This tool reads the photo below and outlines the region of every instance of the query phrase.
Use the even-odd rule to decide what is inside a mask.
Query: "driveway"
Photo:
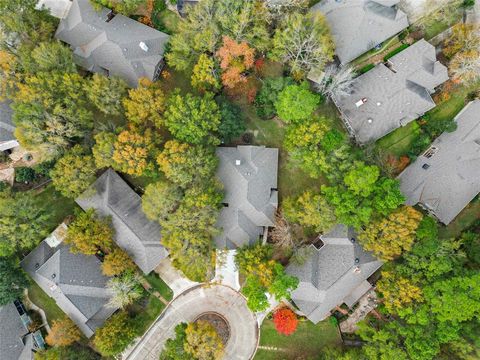
[[[223,316],[230,325],[230,338],[225,349],[225,359],[240,360],[250,359],[254,354],[258,341],[258,328],[256,318],[247,307],[245,298],[240,294],[228,286],[205,284],[189,289],[175,298],[126,358],[128,360],[158,360],[160,354],[167,339],[174,336],[174,327],[181,322],[192,322],[201,314],[207,312],[215,312]]]
[[[230,287],[238,291],[240,290],[239,276],[239,272],[235,263],[235,258],[236,250],[216,250],[217,256],[215,278],[211,281],[214,283],[219,283]]]
[[[181,272],[174,268],[169,258],[164,258],[154,271],[158,274],[167,285],[171,288],[173,292],[175,297],[179,295],[188,289],[200,284],[198,282],[194,282],[186,278]]]

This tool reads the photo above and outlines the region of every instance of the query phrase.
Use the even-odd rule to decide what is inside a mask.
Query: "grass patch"
[[[382,59],[385,61],[386,61],[397,54],[401,52],[405,49],[409,47],[409,44],[402,44],[402,45],[390,52]]]
[[[439,237],[443,239],[454,238],[458,238],[462,232],[472,226],[474,222],[480,218],[480,198],[478,197],[472,201],[448,226],[441,226],[439,230]]]
[[[281,349],[285,349],[285,351],[278,351],[259,349],[256,354],[254,360],[265,360],[274,359],[278,360],[289,359],[302,359],[317,358],[321,349],[328,345],[338,345],[341,341],[337,327],[333,325],[328,321],[321,322],[316,325],[307,320],[300,321],[297,329],[295,333],[289,336],[282,335],[277,333],[272,320],[266,319],[261,326],[260,335],[260,346],[274,347]]]
[[[145,276],[145,278],[152,287],[152,288],[160,293],[162,297],[168,301],[172,300],[173,296],[173,292],[163,280],[155,273],[151,273],[151,274]]]
[[[361,75],[362,74],[366,73],[367,72],[375,67],[375,64],[368,64],[364,66],[358,70],[357,69],[357,74]]]
[[[138,303],[132,305],[129,309],[129,311],[134,313],[134,318],[133,320],[135,329],[138,329],[139,334],[143,334],[159,316],[166,306],[158,299],[154,295],[149,295],[141,300],[147,303],[142,306],[142,304]]]
[[[365,62],[370,58],[383,52],[390,47],[395,45],[400,42],[400,40],[398,36],[393,36],[393,37],[387,40],[382,43],[380,48],[378,49],[373,48],[367,52],[355,59],[351,62],[351,65],[354,66],[361,64]]]
[[[416,121],[413,121],[405,126],[397,129],[391,133],[387,135],[378,141],[376,146],[383,151],[393,155],[400,156],[405,155],[409,150],[411,145],[420,132],[420,127]]]
[[[28,292],[29,299],[36,305],[45,311],[45,312],[49,325],[52,325],[53,320],[59,320],[65,318],[66,314],[60,309],[53,299],[48,296],[31,278],[29,278],[31,282]]]
[[[436,120],[440,121],[449,120],[453,119],[463,108],[468,101],[465,99],[468,97],[469,93],[477,89],[480,83],[470,86],[459,86],[451,91],[450,98],[447,100],[439,104],[433,109],[428,113],[431,120]]]

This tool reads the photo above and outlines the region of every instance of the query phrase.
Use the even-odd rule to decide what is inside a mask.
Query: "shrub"
[[[36,179],[36,175],[35,171],[31,168],[27,167],[20,167],[15,169],[15,181],[19,183],[28,183]]]
[[[375,67],[375,64],[368,64],[364,66],[358,70],[357,69],[357,73],[361,75],[362,74],[363,74],[367,72]]]
[[[272,117],[276,114],[275,103],[277,100],[279,93],[287,86],[293,84],[293,80],[288,77],[280,77],[278,78],[269,78],[265,80],[263,85],[256,97],[255,102],[256,111],[258,116],[262,118],[267,119]]]
[[[294,333],[296,329],[298,324],[298,320],[295,313],[291,309],[287,308],[282,308],[278,310],[273,314],[273,320],[276,329],[278,333],[286,335],[290,335]]]
[[[392,57],[399,53],[408,47],[409,47],[409,44],[402,44],[402,45],[390,52],[385,56],[383,60],[386,61]]]

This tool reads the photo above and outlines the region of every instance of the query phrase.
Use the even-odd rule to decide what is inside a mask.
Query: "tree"
[[[247,299],[247,305],[251,311],[256,312],[264,311],[268,308],[269,304],[268,299],[266,295],[266,289],[263,285],[258,277],[250,275],[246,279],[241,291]]]
[[[142,197],[142,208],[146,216],[151,220],[159,222],[165,219],[178,208],[180,202],[183,196],[182,190],[176,185],[161,180],[160,182],[152,183],[147,186]]]
[[[416,301],[423,301],[422,292],[419,286],[413,283],[411,279],[405,278],[394,272],[390,271],[382,271],[382,276],[380,280],[377,284],[377,290],[384,296],[384,304],[387,310],[392,314],[396,314],[397,310],[405,307]]]
[[[191,79],[191,83],[192,87],[202,91],[213,90],[217,90],[220,86],[216,72],[215,65],[215,61],[210,57],[206,54],[201,54],[197,62],[193,68]]]
[[[185,352],[184,346],[186,339],[186,333],[187,323],[179,323],[175,328],[175,337],[167,340],[161,354],[159,358],[161,360],[190,360],[191,356]]]
[[[297,123],[308,118],[318,106],[320,102],[320,96],[311,92],[308,88],[308,83],[304,82],[299,85],[290,85],[284,88],[279,94],[275,103],[275,107],[278,115],[281,119],[288,123]]]
[[[127,95],[127,85],[123,79],[116,77],[109,77],[95,73],[92,77],[89,82],[85,84],[85,90],[88,100],[92,102],[98,110],[107,115],[118,115],[123,111],[122,106],[122,99]]]
[[[110,8],[116,12],[122,14],[126,16],[130,16],[136,13],[139,7],[146,4],[146,0],[124,0],[113,2],[106,0],[91,0],[94,7],[99,10],[103,6]]]
[[[234,139],[238,137],[245,132],[246,128],[245,121],[241,109],[237,106],[225,100],[219,104],[221,117],[221,121],[218,130],[219,135],[222,143],[228,144]]]
[[[265,79],[261,88],[256,97],[255,102],[256,111],[258,116],[265,119],[273,117],[276,113],[275,104],[277,100],[279,93],[286,87],[294,84],[292,79],[289,77],[280,77],[276,78],[269,78]]]
[[[96,168],[104,168],[113,166],[113,162],[112,158],[114,150],[114,145],[117,138],[115,134],[110,132],[100,132],[94,136],[95,144],[92,149],[93,156],[95,161]]]
[[[480,50],[472,50],[458,53],[455,55],[450,63],[449,69],[454,81],[461,82],[467,85],[473,84],[480,79]]]
[[[353,85],[353,80],[355,76],[355,71],[353,67],[347,66],[340,67],[340,66],[333,64],[327,66],[324,71],[321,72],[319,79],[315,81],[314,88],[323,96],[328,99],[339,96],[346,96],[351,94]]]
[[[280,1],[274,0],[264,0],[265,5],[269,11],[269,14],[272,19],[276,21],[280,19],[288,13],[297,12],[301,12],[309,6],[309,2],[305,0],[284,0]]]
[[[195,359],[202,360],[219,360],[223,358],[224,352],[224,345],[215,328],[208,321],[199,320],[193,323],[189,323],[185,331],[186,336],[184,345],[185,351]]]
[[[49,225],[52,217],[51,213],[46,211],[30,193],[26,192],[12,193],[8,188],[0,193],[0,257],[5,257],[13,255],[21,251],[29,251],[48,235],[49,231]]]
[[[129,344],[134,340],[138,333],[138,330],[133,322],[129,317],[127,313],[123,311],[115,314],[106,321],[103,326],[97,329],[95,335],[93,342],[98,351],[104,356],[113,356],[118,354],[128,347]]]
[[[165,109],[165,96],[158,83],[153,83],[146,79],[141,79],[137,88],[128,90],[128,97],[123,99],[123,105],[125,109],[125,115],[130,122],[138,126],[143,126],[150,124],[160,127],[163,123],[162,115]]]
[[[216,54],[220,61],[220,67],[222,70],[222,76],[221,76],[223,85],[229,88],[233,88],[240,83],[246,83],[246,77],[245,72],[253,67],[255,55],[255,50],[248,45],[245,41],[238,43],[229,37],[227,36],[223,36],[223,46],[218,50]]]
[[[270,54],[273,59],[289,65],[292,73],[296,76],[302,76],[308,73],[312,70],[321,71],[326,63],[333,59],[334,51],[334,45],[326,19],[320,12],[309,12],[305,15],[298,13],[289,14],[285,17],[280,26],[275,32],[273,40],[273,49]]]
[[[28,287],[29,283],[24,273],[17,263],[10,258],[0,257],[0,306],[6,305],[23,296],[23,290]]]
[[[213,98],[213,94],[207,94],[202,97],[187,94],[183,97],[178,91],[171,95],[167,103],[167,108],[165,112],[165,124],[168,129],[173,135],[178,140],[193,144],[218,144],[218,139],[212,134],[217,131],[220,122],[221,116],[218,106]]]
[[[111,220],[108,218],[100,218],[92,207],[84,212],[79,212],[74,221],[68,226],[67,235],[64,241],[71,246],[70,251],[74,253],[82,253],[86,255],[93,255],[100,251],[108,253],[113,247],[113,230],[111,226]]]
[[[165,175],[169,180],[185,189],[195,183],[200,183],[207,179],[211,179],[214,175],[218,162],[217,158],[212,150],[196,145],[190,145],[173,140],[165,143],[164,149],[157,159],[158,164]]]
[[[108,303],[108,306],[115,308],[124,308],[132,303],[136,300],[142,297],[143,293],[143,289],[140,283],[140,280],[138,275],[132,272],[127,272],[118,277],[115,277],[109,280],[107,284],[107,289],[113,294]]]
[[[73,58],[73,54],[70,48],[69,48],[58,41],[50,41],[46,42],[43,42],[34,48],[31,54],[34,63],[33,68],[29,69],[32,73],[38,71],[59,71],[65,73],[76,73],[76,67]]]
[[[102,263],[102,271],[104,275],[109,276],[116,276],[126,272],[131,272],[136,270],[136,266],[130,257],[125,251],[118,247],[114,247],[113,250],[106,254]]]
[[[445,42],[443,52],[447,57],[451,57],[461,51],[462,52],[477,50],[480,46],[480,29],[478,25],[472,24],[458,23],[452,27],[452,32],[449,38]]]
[[[141,176],[145,174],[151,174],[154,170],[154,162],[151,160],[155,158],[155,150],[154,136],[151,130],[147,129],[142,132],[132,129],[124,130],[118,135],[113,147],[114,148],[112,158],[114,168],[117,170],[133,176]],[[156,137],[155,141],[159,141],[158,137]]]
[[[356,195],[360,195],[366,197],[370,195],[374,190],[374,185],[379,178],[380,174],[380,170],[377,166],[373,165],[358,164],[358,166],[356,166],[350,171],[346,174],[344,178],[344,182],[348,189]]]
[[[322,195],[313,193],[312,191],[306,191],[296,199],[290,197],[285,199],[283,203],[283,208],[284,214],[287,220],[301,225],[311,229],[317,233],[323,233],[331,229],[336,223],[336,219],[334,210]]]
[[[77,344],[73,344],[73,345],[65,347],[52,347],[47,350],[43,350],[37,351],[34,355],[34,360],[62,360],[66,359],[71,360],[100,360],[100,355],[87,346],[81,346]]]
[[[288,299],[292,291],[296,289],[299,283],[299,281],[296,277],[286,274],[283,266],[279,263],[275,263],[273,269],[273,273],[274,275],[272,283],[268,287],[268,292],[272,294],[279,301],[285,298]]]
[[[402,254],[402,252],[410,250],[415,239],[415,232],[422,218],[422,214],[413,208],[408,206],[404,206],[391,214],[386,218],[373,222],[367,225],[365,230],[359,234],[358,238],[364,249],[368,251],[372,251],[378,257],[385,261],[392,260]]]
[[[61,347],[70,345],[77,341],[81,339],[81,333],[80,331],[73,321],[66,317],[61,320],[54,320],[51,329],[46,338],[46,342],[51,346]]]
[[[57,161],[50,173],[54,187],[63,195],[68,198],[76,198],[82,193],[95,181],[96,169],[93,157],[85,152],[85,151],[81,146],[76,145]]]
[[[296,329],[298,324],[298,320],[295,313],[287,307],[285,307],[275,311],[273,314],[273,320],[276,329],[279,334],[290,335],[294,333]]]

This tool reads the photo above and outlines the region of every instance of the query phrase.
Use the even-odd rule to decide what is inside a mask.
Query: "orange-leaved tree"
[[[291,309],[284,307],[274,312],[273,316],[273,320],[276,329],[278,333],[286,335],[290,335],[294,333],[296,329],[298,324],[298,320],[296,315]]]
[[[223,46],[217,51],[217,55],[220,61],[220,67],[222,70],[222,76],[221,76],[223,85],[229,88],[234,88],[237,84],[246,82],[246,71],[252,68],[254,64],[255,49],[251,48],[246,42],[241,42],[239,43],[227,36],[223,36]]]

